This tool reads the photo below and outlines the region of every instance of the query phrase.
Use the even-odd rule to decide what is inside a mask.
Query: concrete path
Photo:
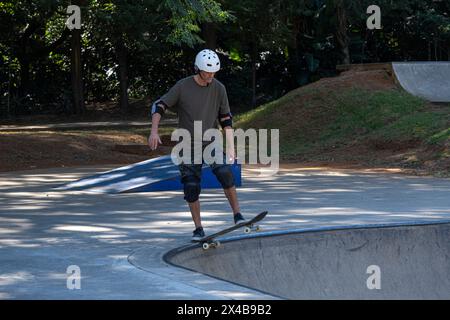
[[[104,167],[24,171],[0,174],[0,299],[266,299],[275,298],[256,291],[168,265],[161,258],[166,252],[189,243],[193,225],[180,191],[132,194],[103,195],[75,192],[59,192],[51,189],[57,185],[112,168]],[[238,190],[243,212],[248,216],[264,210],[270,211],[263,224],[266,231],[362,224],[394,223],[417,221],[436,221],[450,218],[450,179],[442,179],[383,174],[373,174],[350,171],[290,170],[273,177],[258,177],[252,170],[246,169],[243,173],[243,187]],[[201,197],[204,225],[207,233],[216,231],[230,224],[232,217],[221,190],[204,190]],[[75,265],[81,269],[81,290],[67,290],[67,267]]]
[[[113,128],[141,127],[146,127],[150,128],[151,124],[151,121],[106,121],[102,122],[86,122],[64,123],[51,124],[33,125],[0,125],[0,131],[50,131],[67,130],[90,129]],[[179,121],[176,119],[162,119],[160,125],[176,125]]]

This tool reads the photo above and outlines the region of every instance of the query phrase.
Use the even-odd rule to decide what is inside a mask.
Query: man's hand
[[[227,147],[226,152],[226,156],[227,162],[225,163],[229,164],[233,164],[236,158],[235,153],[234,147]]]
[[[226,163],[229,164],[233,164],[236,158],[235,152],[234,143],[233,129],[230,127],[226,127],[224,128],[226,139]]]
[[[151,150],[156,150],[158,146],[158,144],[162,144],[161,140],[158,134],[159,133],[156,133],[152,132],[149,137],[148,140],[148,144]]]

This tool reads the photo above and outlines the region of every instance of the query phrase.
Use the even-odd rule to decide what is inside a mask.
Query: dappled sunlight
[[[6,190],[13,187],[19,187],[23,186],[23,180],[19,179],[15,180],[10,179],[0,179],[0,190]],[[1,175],[0,177],[1,178]]]
[[[195,299],[195,297],[193,297],[191,292],[186,292],[186,293],[178,291],[171,293],[164,293],[164,295],[160,297],[160,299],[171,300],[171,299],[178,300],[186,300]]]
[[[174,240],[173,239],[165,238],[153,237],[155,238],[150,239],[154,242],[162,245],[166,243],[173,243]]]
[[[155,227],[140,229],[139,231],[142,235],[143,236],[151,234],[155,234],[168,236],[187,235],[189,234],[190,235],[193,228],[189,227],[188,230],[186,227],[176,226],[169,227],[165,226],[167,227]],[[181,234],[179,230],[176,229],[182,229],[183,233],[182,232]],[[193,226],[192,222],[190,226]]]
[[[190,221],[184,220],[185,221],[177,220],[161,220],[159,221],[154,221],[150,223],[149,223],[148,227],[152,228],[157,227],[163,227],[169,225],[182,226],[188,223],[189,222],[190,224]],[[140,225],[130,225],[132,226],[136,226],[138,227]]]
[[[178,190],[180,191],[154,191],[150,192],[134,193],[130,193],[114,194],[113,198],[122,200],[128,198],[129,198],[146,200],[150,198],[153,199],[169,199],[173,201],[176,199],[178,200],[181,197],[182,200],[183,190]],[[180,201],[180,203],[185,204],[183,200],[183,202]]]
[[[156,233],[167,234],[176,233],[174,234],[180,233],[179,229],[183,230],[190,229],[192,222],[188,220],[184,221],[177,222],[167,221],[150,221],[146,223],[121,223],[120,229],[129,232],[138,232],[143,235],[147,233]],[[110,224],[106,223],[105,222],[104,226],[111,226],[111,228],[118,227]],[[130,236],[130,234],[127,235]]]
[[[0,300],[12,299],[14,297],[8,293],[4,292],[0,292]]]
[[[34,280],[35,278],[31,273],[24,271],[21,271],[17,272],[4,274],[0,274],[0,286],[9,286],[18,284],[21,282],[25,282]]]
[[[251,299],[255,297],[254,293],[247,292],[243,292],[242,290],[237,291],[231,290],[226,291],[222,290],[210,290],[209,289],[208,294],[214,295],[218,295],[231,299],[246,300]]]
[[[127,238],[129,237],[125,234],[108,234],[104,235],[93,235],[92,238],[97,239],[120,239]]]
[[[285,210],[284,212],[288,213],[297,214],[304,216],[308,216],[310,215],[315,216],[328,215],[332,214],[333,215],[353,215],[368,214],[372,215],[385,214],[389,214],[388,212],[378,211],[363,211],[359,208],[341,207],[319,207],[314,209],[309,209]]]
[[[67,279],[67,273],[63,273],[51,272],[53,273],[48,273],[45,277],[49,280],[57,280],[61,282],[62,283],[66,283]],[[83,279],[83,277],[80,278]]]
[[[349,173],[346,173],[342,171],[330,171],[326,170],[316,171],[318,170],[313,168],[309,169],[279,169],[277,173],[273,175],[264,175],[264,171],[270,172],[274,171],[269,169],[264,170],[258,169],[248,169],[243,170],[243,177],[252,179],[260,179],[264,181],[268,181],[286,176],[293,177],[309,177],[314,175],[318,175],[326,177],[348,177],[353,176]]]
[[[83,187],[87,187],[91,185],[96,185],[105,182],[124,177],[126,173],[118,173],[114,174],[111,174],[107,176],[101,176],[94,178],[86,178],[86,180],[81,180],[73,182],[71,182],[67,184],[63,187],[57,188],[62,190],[70,188]]]
[[[448,215],[442,214],[443,215],[436,214],[430,215],[429,213],[425,212],[423,214],[413,213],[394,213],[389,215],[394,218],[396,217],[407,218],[408,218],[409,221],[413,221],[417,219],[421,219],[438,220],[448,219],[449,217]]]
[[[421,212],[429,214],[435,214],[435,213],[439,214],[450,215],[450,208],[446,207],[442,207],[442,209],[427,209],[419,210],[415,211],[420,213]]]
[[[346,192],[364,192],[359,190],[345,189],[341,189],[335,188],[337,189],[327,189],[315,190],[305,191],[303,192],[310,193],[329,193]]]
[[[21,233],[32,228],[33,227],[33,223],[28,219],[7,218],[5,217],[0,216],[0,236],[5,235],[16,234]]]
[[[186,205],[186,211],[178,211],[164,212],[155,214],[153,213],[155,216],[159,216],[167,218],[186,218],[190,220],[191,218],[189,211],[189,209]],[[172,221],[171,219],[170,221]]]
[[[58,237],[53,237],[39,238],[33,239],[33,240],[41,245],[49,245],[68,244],[73,244],[77,242],[74,239],[70,238],[65,238],[61,236]]]
[[[28,192],[10,192],[6,193],[6,192],[2,194],[2,198],[12,198],[25,199],[45,199],[46,195],[42,194],[44,193]],[[64,197],[61,197],[61,199],[64,199]],[[33,200],[28,200],[31,201]]]
[[[448,185],[442,186],[430,184],[408,184],[408,186],[418,191],[445,191],[450,192],[450,188]]]
[[[58,182],[63,182],[67,180],[62,178],[55,175],[29,175],[23,175],[19,177],[15,176],[11,177],[3,175],[0,175],[0,189],[10,189],[10,188],[23,186],[24,184],[29,187],[41,186],[47,184],[55,184]]]
[[[66,279],[65,268],[71,264],[81,265],[84,280],[93,276],[91,266],[104,268],[113,274],[124,274],[128,276],[135,268],[128,264],[127,256],[139,248],[147,248],[146,257],[151,260],[153,270],[169,270],[160,260],[163,253],[177,247],[189,244],[194,226],[189,208],[183,199],[183,191],[151,192],[132,194],[97,194],[90,192],[60,192],[49,188],[50,177],[43,183],[29,185],[27,180],[15,179],[18,184],[0,194],[0,265],[4,274],[15,274],[14,268],[24,265],[23,271],[41,270],[44,263],[47,269],[38,272],[40,284],[50,280],[58,282]],[[243,215],[248,218],[266,209],[270,214],[259,224],[264,232],[323,227],[405,222],[413,220],[436,221],[450,217],[450,181],[442,179],[409,180],[403,177],[393,179],[386,175],[349,175],[337,173],[317,173],[305,170],[285,173],[269,179],[256,177],[244,178],[242,187],[238,188],[238,196]],[[202,189],[201,197],[202,222],[207,235],[233,225],[232,212],[222,189]],[[194,285],[205,286],[202,292],[223,297],[234,297],[251,298],[252,293],[244,293],[238,290],[218,290],[204,277],[199,277]],[[16,288],[30,288],[30,276],[23,274],[9,280],[8,291],[16,292]],[[244,236],[243,230],[236,230],[230,236]],[[10,265],[10,258],[16,256],[17,266]],[[180,291],[175,290],[172,297],[180,298]],[[166,291],[163,296],[170,298],[172,293]]]
[[[109,228],[91,226],[71,225],[61,225],[53,228],[51,229],[55,230],[64,231],[83,232],[108,232],[113,230]]]
[[[44,205],[40,205],[36,204],[32,205],[23,204],[19,205],[13,205],[9,207],[9,209],[11,212],[20,211],[38,211],[43,210],[49,207],[50,207],[50,203],[48,206]]]
[[[111,262],[113,266],[112,265],[112,270],[117,271],[124,271],[126,272],[135,267],[128,263],[128,255],[108,255],[107,257]]]
[[[1,238],[0,239],[0,248],[7,247],[26,248],[35,248],[40,246],[39,244],[33,243],[27,243],[23,241],[15,239]]]

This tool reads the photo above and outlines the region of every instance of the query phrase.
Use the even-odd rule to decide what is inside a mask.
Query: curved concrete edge
[[[164,281],[166,288],[174,293],[174,299],[178,300],[182,297],[187,300],[193,299],[198,300],[278,300],[279,298],[254,289],[235,284],[213,277],[173,265],[164,258],[167,254],[162,247],[150,246],[146,246],[136,250],[129,255],[127,259],[130,264],[138,269],[147,272],[150,276]],[[189,247],[194,247],[197,245],[186,245],[177,249],[186,249]]]
[[[427,100],[432,102],[441,103],[445,103],[450,102],[450,90],[448,89],[450,86],[450,62],[446,61],[442,61],[438,62],[392,62],[393,75],[399,84],[409,93],[413,95]]]
[[[221,238],[220,241],[225,245],[229,243],[261,238],[266,238],[299,234],[303,234],[324,233],[332,231],[370,230],[379,229],[389,229],[405,227],[436,226],[450,224],[450,220],[438,220],[428,221],[419,220],[415,221],[409,221],[394,223],[370,224],[365,224],[342,226],[318,227],[273,231],[260,232],[248,235],[240,235]],[[187,270],[195,274],[200,274],[247,289],[254,290],[278,299],[289,299],[286,297],[247,286],[241,283],[229,280],[224,277],[218,276],[208,273],[173,262],[173,258],[180,254],[194,250],[202,250],[200,244],[192,244],[173,249],[166,253],[162,258],[167,264],[182,269]],[[221,250],[220,249],[212,249],[208,250],[212,254],[214,254],[214,250]]]
[[[337,226],[336,225],[328,226],[299,228],[274,231],[264,231],[241,235],[238,235],[220,238],[220,242],[224,243],[255,238],[270,237],[293,234],[329,231],[334,231],[358,229],[368,229],[389,228],[396,227],[419,226],[449,224],[450,220],[444,219],[436,220],[438,219],[429,220],[425,220],[421,220],[386,223],[361,224]],[[177,248],[171,250],[164,254],[162,258],[165,262],[172,265],[170,259],[173,255],[189,250],[202,247],[197,243],[190,244]]]
[[[194,269],[173,263],[171,261],[172,258],[178,254],[185,251],[198,248],[198,249],[202,248],[200,244],[195,244],[193,245],[187,245],[179,248],[173,249],[166,253],[162,258],[166,264],[178,269],[184,270],[192,274],[201,275],[216,280],[218,285],[222,287],[229,287],[246,292],[252,292],[256,295],[255,298],[265,300],[284,300],[285,298],[274,294],[235,282],[231,281],[209,274],[204,273]],[[224,242],[236,241],[237,239],[232,240],[227,238],[220,241],[226,243]],[[251,238],[243,236],[245,240],[245,238]],[[236,271],[239,272],[239,270]]]
[[[302,228],[298,228],[286,230],[272,231],[253,233],[246,235],[239,235],[228,237],[221,239],[221,243],[223,243],[241,240],[264,237],[269,237],[293,234],[304,233],[331,231],[349,230],[356,229],[369,229],[390,228],[395,227],[418,226],[435,225],[442,224],[446,224],[450,223],[450,220],[417,220],[415,221],[396,222],[388,223],[360,224],[354,225],[333,226],[329,226]],[[190,249],[195,246],[187,246],[185,247],[181,247],[185,250]]]

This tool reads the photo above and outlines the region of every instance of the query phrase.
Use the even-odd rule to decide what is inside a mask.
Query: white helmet
[[[197,54],[195,61],[195,68],[197,72],[199,71],[212,72],[214,73],[220,70],[220,61],[218,55],[213,51],[208,49],[204,49]]]

